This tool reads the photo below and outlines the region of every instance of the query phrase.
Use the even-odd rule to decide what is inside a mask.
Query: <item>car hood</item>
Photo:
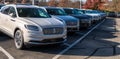
[[[59,18],[65,21],[78,21],[78,19],[74,17],[66,15],[64,16],[57,15],[59,16],[52,16],[54,17],[59,19]]]
[[[33,23],[38,25],[42,27],[47,27],[60,26],[64,26],[63,22],[62,22],[57,19],[53,18],[24,18],[24,22],[25,21],[28,23],[32,23],[33,25]]]

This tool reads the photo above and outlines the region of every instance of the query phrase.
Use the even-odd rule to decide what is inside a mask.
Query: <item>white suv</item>
[[[18,49],[22,49],[28,44],[34,44],[38,45],[45,44],[53,44],[62,43],[66,41],[66,27],[64,23],[56,19],[51,17],[42,9],[37,6],[29,5],[7,5],[1,8],[0,17],[0,31],[1,31],[10,36],[14,38],[16,48]]]

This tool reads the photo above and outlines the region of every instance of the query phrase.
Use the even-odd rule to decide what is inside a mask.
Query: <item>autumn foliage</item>
[[[58,4],[59,3],[55,0],[50,0],[48,3],[49,6],[57,6]]]
[[[48,6],[52,6],[63,7],[70,7],[79,8],[80,6],[80,1],[73,2],[70,0],[61,0],[57,1],[55,0],[51,0],[48,2]]]
[[[26,0],[22,0],[21,4],[22,2],[23,4],[26,3]]]
[[[102,10],[115,11],[120,11],[120,0],[112,0],[111,2],[108,0],[87,0],[87,1],[84,5],[82,2],[82,8],[87,9],[97,9]],[[62,7],[69,7],[76,8],[80,8],[80,1],[79,0],[73,1],[75,0],[50,0],[47,2],[46,3],[47,0],[40,0],[40,3],[39,0],[34,0],[36,5],[43,6],[49,6]],[[24,3],[22,4],[26,3],[30,3],[31,5],[32,1],[33,0],[5,0],[5,2],[14,3]],[[3,3],[4,0],[0,0],[0,3]]]
[[[87,0],[87,1],[84,6],[84,8],[89,9],[96,9],[103,10],[104,9],[104,5],[107,1],[108,3],[108,0]]]

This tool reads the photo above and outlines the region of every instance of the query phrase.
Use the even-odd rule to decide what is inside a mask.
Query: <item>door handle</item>
[[[10,19],[12,21],[16,21],[14,19]]]

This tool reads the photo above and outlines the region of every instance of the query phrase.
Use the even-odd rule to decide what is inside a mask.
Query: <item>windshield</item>
[[[18,16],[21,17],[32,17],[35,18],[33,17],[38,18],[49,18],[50,17],[43,9],[37,8],[17,8]]]
[[[48,8],[46,9],[49,14],[54,15],[66,15],[66,14],[63,10],[59,9],[52,9]]]
[[[75,9],[64,9],[67,14],[79,14],[77,10]]]
[[[74,14],[81,14],[77,9],[73,9]]]
[[[81,10],[75,9],[76,10],[76,14],[83,14],[85,13]]]
[[[86,13],[99,13],[97,11],[91,10],[86,10]]]

